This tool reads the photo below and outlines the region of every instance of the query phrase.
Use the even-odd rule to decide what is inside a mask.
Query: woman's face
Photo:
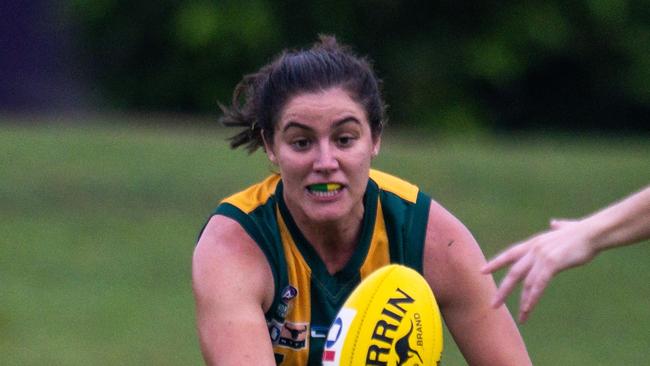
[[[380,137],[373,138],[365,111],[361,105],[353,100],[343,88],[331,88],[320,92],[300,94],[289,99],[281,113],[276,124],[272,143],[265,140],[266,151],[270,160],[278,165],[284,186],[284,198],[293,216],[300,221],[306,220],[317,223],[332,222],[361,217],[363,210],[363,198],[368,179],[371,160],[379,151]]]

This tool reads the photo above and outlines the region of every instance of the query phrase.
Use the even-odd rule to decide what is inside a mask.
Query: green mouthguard
[[[320,184],[315,184],[310,186],[310,189],[314,191],[325,192],[329,192],[334,191],[342,187],[340,186],[342,185],[335,183],[324,183]]]

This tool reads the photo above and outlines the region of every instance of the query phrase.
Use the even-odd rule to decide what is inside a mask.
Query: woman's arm
[[[613,247],[630,244],[650,237],[650,185],[644,189],[619,202],[612,205],[578,222],[583,230],[589,234],[585,235],[590,239],[591,243],[597,252]]]
[[[541,297],[550,280],[559,272],[588,262],[600,252],[606,249],[633,243],[650,237],[650,185],[644,189],[619,202],[578,221],[553,220],[549,231],[540,233],[518,244],[512,246],[490,261],[483,269],[483,273],[490,273],[508,265],[512,265],[507,274],[502,281],[494,301],[495,306],[500,306],[518,283],[523,281],[523,289],[521,295],[519,318],[521,322],[525,321]]]
[[[497,290],[493,278],[482,275],[480,270],[485,263],[485,259],[476,241],[462,223],[436,202],[431,203],[424,254],[424,273],[438,301],[443,318],[455,341],[469,365],[489,365],[502,366],[531,364],[526,348],[516,325],[506,307],[502,306],[496,309],[491,306],[491,302]]]
[[[196,304],[197,323],[200,343],[206,365],[276,365],[264,314],[272,302],[274,287],[271,269],[262,252],[237,222],[226,217],[217,215],[211,218],[202,235],[195,249],[192,266],[193,288]]]

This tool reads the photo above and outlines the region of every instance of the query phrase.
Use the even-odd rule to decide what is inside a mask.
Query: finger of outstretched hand
[[[520,258],[510,269],[502,281],[495,295],[493,303],[492,302],[493,307],[498,307],[502,305],[509,294],[513,291],[515,287],[522,279],[526,277],[532,266],[532,257],[529,253]]]

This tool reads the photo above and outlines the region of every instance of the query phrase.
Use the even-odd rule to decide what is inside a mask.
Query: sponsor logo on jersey
[[[278,305],[276,314],[281,318],[286,318],[287,313],[288,315],[289,308],[289,304],[288,304],[284,302],[279,302]]]
[[[283,324],[274,319],[272,319],[272,320],[268,322],[269,335],[273,344],[277,344],[280,338],[281,330],[283,326]]]
[[[326,338],[328,334],[328,329],[330,328],[326,326],[314,325],[312,323],[311,328],[311,337],[314,338]]]
[[[282,290],[281,295],[281,300],[278,304],[276,311],[276,317],[284,321],[287,315],[290,310],[290,305],[292,301],[298,294],[298,290],[292,285],[288,285]]]
[[[297,329],[286,329],[285,319],[291,308],[291,302],[298,294],[297,290],[293,285],[288,285],[281,291],[281,301],[279,301],[273,318],[267,322],[270,337],[273,345],[280,345],[292,348],[304,348],[305,342],[300,340],[299,337],[292,337],[291,335],[296,334]],[[287,336],[288,333],[291,336]]]
[[[306,347],[307,343],[308,336],[309,323],[299,323],[285,322],[284,326],[281,330],[279,340],[277,344],[280,346],[293,349],[302,349]]]
[[[287,302],[296,297],[298,293],[298,291],[294,286],[290,285],[288,285],[283,289],[281,297],[283,301]]]

